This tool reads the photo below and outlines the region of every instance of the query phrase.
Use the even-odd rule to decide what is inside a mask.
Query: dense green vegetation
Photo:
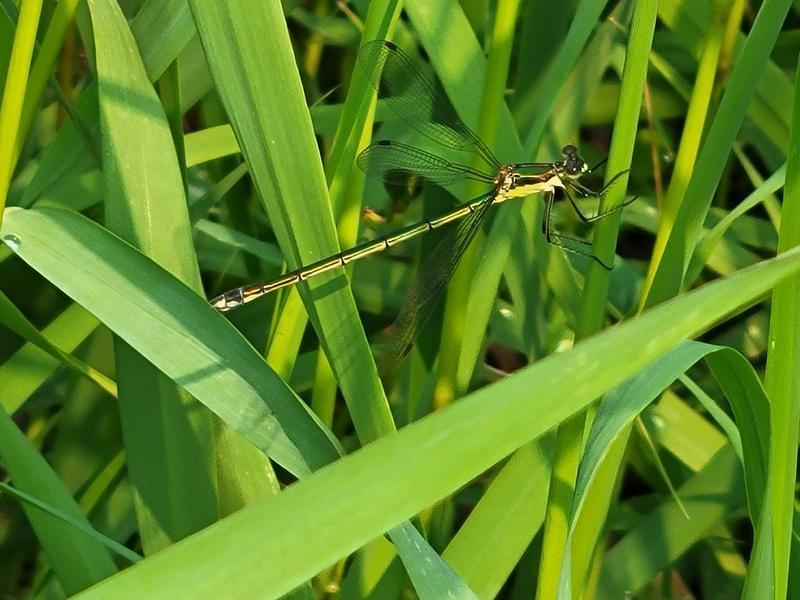
[[[199,0],[0,0],[0,332],[0,596],[14,598],[276,598],[624,598],[800,598],[800,540],[795,496],[800,390],[797,349],[800,318],[800,86],[798,71],[800,4],[787,0],[405,0],[203,2]],[[214,311],[207,300],[232,287],[263,280],[447,210],[487,189],[477,184],[386,186],[356,169],[355,158],[373,137],[418,145],[426,140],[380,101],[357,61],[359,46],[372,39],[393,39],[441,86],[460,116],[503,161],[554,161],[564,144],[576,144],[590,165],[609,158],[594,185],[624,173],[589,213],[639,199],[588,228],[564,202],[553,213],[559,230],[591,240],[591,251],[614,269],[545,243],[541,194],[493,208],[409,356],[380,378],[373,357],[438,238],[436,232],[224,314]]]

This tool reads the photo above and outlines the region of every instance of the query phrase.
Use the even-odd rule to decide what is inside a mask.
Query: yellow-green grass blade
[[[651,285],[647,301],[648,305],[655,304],[677,293],[681,288],[688,262],[697,243],[703,221],[709,209],[713,194],[720,181],[724,167],[768,59],[785,17],[791,5],[791,0],[769,0],[762,5],[727,81],[725,91],[696,163],[703,168],[694,170]]]
[[[63,363],[60,357],[54,357],[52,352],[46,351],[37,343],[30,341],[0,365],[0,378],[4,383],[4,392],[0,399],[3,409],[12,416],[38,388],[53,375]],[[41,335],[48,344],[65,352],[71,352],[97,329],[98,321],[80,306],[73,304],[56,317],[42,330]],[[114,385],[113,396],[117,392]]]
[[[542,557],[537,584],[537,598],[552,598],[558,593],[560,574],[565,570],[572,572],[564,563],[574,560],[589,565],[589,558],[585,555],[572,557],[568,551],[569,525],[567,519],[572,501],[585,438],[585,428],[591,420],[591,412],[586,415],[579,415],[558,429],[543,542]],[[643,0],[634,7],[622,79],[620,98],[606,172],[608,178],[629,168],[631,162],[656,20],[657,2]],[[583,292],[583,298],[576,331],[576,338],[588,337],[603,326],[611,279],[610,273],[595,262],[590,265]],[[617,212],[604,219],[595,226],[592,251],[607,264],[613,264],[621,214]],[[601,210],[607,210],[624,202],[629,176],[625,173],[601,200]],[[591,556],[599,532],[596,526],[581,530],[582,550]],[[577,572],[577,577],[582,580],[586,574]]]
[[[16,19],[13,15],[17,15],[16,6],[13,4],[3,4],[0,8],[0,64],[3,68],[0,68],[0,82],[4,85],[11,52],[13,45],[14,32],[16,24]]]
[[[360,204],[357,200],[357,190],[363,188],[364,174],[353,172],[352,165],[356,149],[367,142],[370,136],[364,128],[373,91],[364,73],[356,67],[348,95],[340,117],[327,169],[331,200],[335,213],[340,216],[338,233],[340,240],[349,245],[354,243],[357,235]],[[410,523],[406,522],[391,530],[389,534],[420,597],[434,599],[444,594],[455,597],[475,598],[469,588],[433,550]],[[387,36],[399,14],[399,3],[394,1],[370,3],[362,36],[364,41]],[[336,383],[325,355],[319,355],[311,404],[326,420],[332,412]],[[270,350],[275,355],[275,343]]]
[[[220,95],[255,184],[288,263],[295,267],[329,255],[338,250],[335,229],[318,151],[282,11],[278,2],[263,3],[250,0],[225,7],[199,2],[190,2],[217,91]],[[300,289],[306,308],[335,373],[360,439],[364,443],[394,429],[393,423],[346,278],[339,274],[318,278]],[[273,44],[268,63],[263,56],[263,41],[267,37]]]
[[[646,301],[647,293],[661,258],[682,201],[697,159],[697,154],[705,132],[705,125],[711,106],[725,29],[725,18],[727,11],[723,2],[716,2],[713,8],[699,61],[697,75],[694,82],[672,174],[664,199],[654,249],[650,261],[644,292],[641,298],[641,307]]]
[[[87,5],[91,14],[96,56],[105,196],[104,207],[108,228],[135,246],[196,292],[203,291],[194,251],[181,171],[165,112],[147,76],[136,43],[119,6],[109,0],[90,0]],[[145,552],[149,554],[213,522],[218,517],[212,415],[196,406],[186,392],[121,339],[115,340],[116,375],[119,388],[120,412],[129,473],[136,492],[139,530]]]
[[[190,167],[219,158],[240,153],[232,128],[228,125],[221,125],[190,133],[185,136],[186,154],[186,167]]]
[[[472,290],[473,273],[483,253],[483,236],[478,236],[462,255],[459,265],[448,285],[447,299],[444,310],[438,364],[436,386],[434,390],[434,405],[440,407],[453,401],[466,390],[466,385],[459,390],[458,375],[465,321],[474,317],[464,299],[469,297]],[[499,130],[499,123],[509,114],[505,101],[505,94],[519,4],[518,0],[501,0],[497,5],[494,21],[491,28],[488,42],[490,50],[487,62],[486,76],[483,82],[477,132],[479,136],[491,147],[495,145],[495,140],[503,137]],[[482,192],[481,185],[472,183],[465,186],[469,198]],[[508,253],[516,228],[506,236]],[[472,159],[474,167],[480,167],[481,162],[477,157]],[[481,332],[481,327],[472,327],[474,334]]]
[[[414,26],[417,35],[430,57],[437,75],[462,120],[476,130],[481,128],[479,122],[482,100],[489,68],[480,44],[469,24],[467,17],[458,3],[432,3],[421,0],[406,0],[405,8]],[[464,323],[451,322],[443,335],[439,351],[440,358],[450,365],[467,347],[475,357],[470,367],[474,365],[480,352],[494,298],[491,284],[473,279],[472,288],[481,285],[484,312],[478,312],[470,306],[470,327],[463,327]],[[496,144],[491,146],[501,160],[522,160],[522,147],[511,115],[504,103],[498,109],[499,115],[491,117],[501,135],[497,136]],[[509,244],[515,233],[519,219],[520,203],[510,203],[497,211],[494,222],[502,222],[505,226],[503,241]],[[444,372],[439,381],[439,395],[444,405],[452,400],[454,394],[463,393],[467,386],[459,387],[460,382],[453,381],[454,373]],[[470,295],[463,281],[448,290],[449,306],[457,301],[463,304]],[[483,255],[494,257],[498,261],[490,275],[497,278],[497,287],[505,261],[502,253],[494,252],[487,247]],[[475,275],[487,272],[482,265]],[[472,244],[482,244],[479,237]],[[459,338],[457,344],[452,343],[455,337]],[[463,186],[459,191],[466,194]]]
[[[54,518],[59,519],[87,538],[91,538],[104,546],[109,550],[131,562],[141,560],[141,556],[89,526],[85,521],[69,515],[65,512],[46,503],[34,496],[0,482],[0,490],[22,502],[45,513]]]
[[[756,86],[756,92],[752,103],[747,108],[748,116],[764,131],[769,135],[770,140],[780,148],[785,150],[788,146],[788,134],[792,93],[792,82],[783,70],[771,60],[766,63]],[[699,0],[695,2],[686,2],[682,0],[663,0],[659,5],[659,18],[674,34],[680,42],[696,56],[700,55],[703,39],[706,34],[711,7],[709,0]],[[740,52],[746,36],[737,28],[737,52]]]
[[[0,292],[0,322],[7,327],[28,341],[34,344],[53,358],[71,368],[93,382],[111,396],[116,396],[117,391],[115,382],[90,366],[60,349],[57,345],[52,343],[40,332],[36,328],[2,292]],[[80,315],[75,315],[76,318],[80,319]]]
[[[364,174],[354,168],[355,153],[362,147],[367,145],[371,137],[371,126],[374,115],[374,91],[367,74],[357,67],[352,72],[345,101],[341,111],[325,168],[330,200],[337,224],[339,242],[349,247],[357,243],[361,205],[360,196],[364,194]],[[368,4],[360,40],[362,44],[372,40],[389,38],[400,13],[401,3],[396,0],[378,0]],[[337,385],[333,371],[324,354],[320,353],[317,359],[317,366],[312,394],[312,408],[327,423],[332,417]],[[274,344],[270,350],[274,352]]]
[[[28,78],[42,6],[42,0],[27,0],[20,5],[20,12],[14,35],[14,40],[5,79],[5,84],[0,105],[0,130],[3,134],[0,138],[0,219],[6,205],[7,195],[16,160],[16,141],[20,131],[20,122],[26,90],[26,82]]]
[[[12,169],[16,164],[25,142],[47,84],[59,55],[64,38],[79,4],[79,0],[67,0],[58,3],[51,16],[45,33],[32,66],[25,95],[24,103],[20,117],[19,129],[16,139],[16,144],[12,160]]]
[[[27,516],[66,594],[74,594],[107,577],[117,571],[110,554],[104,545],[61,519],[35,506],[23,504]],[[57,509],[86,528],[92,528],[83,512],[40,453],[17,427],[5,411],[0,411],[0,454],[4,467],[16,488]]]
[[[798,430],[794,425],[800,421],[800,376],[797,371],[797,359],[800,352],[800,314],[799,309],[800,279],[792,276],[775,289],[771,308],[765,384],[770,398],[772,433],[769,452],[770,476],[769,480],[770,508],[775,565],[774,581],[776,598],[786,594],[789,575],[790,546],[793,535],[793,514],[795,506]],[[778,243],[778,252],[784,252],[800,244],[800,228],[797,223],[800,218],[800,161],[796,149],[800,143],[800,68],[796,74],[790,138],[790,148],[786,170],[786,182]]]
[[[763,494],[766,483],[767,449],[769,434],[767,398],[757,375],[744,356],[729,348],[694,342],[686,342],[664,356],[606,396],[598,409],[587,443],[577,479],[574,500],[571,508],[568,550],[573,542],[573,537],[585,503],[593,492],[593,485],[605,463],[616,436],[628,436],[628,428],[653,399],[684,372],[701,359],[705,359],[718,381],[735,415],[743,446],[744,475],[751,520],[757,529],[763,506]],[[572,598],[575,588],[580,589],[584,581],[572,578],[570,565],[566,560],[561,575],[559,594],[561,598]],[[575,574],[585,573],[588,565],[582,565]],[[667,569],[668,563],[653,565],[657,569]],[[654,556],[662,550],[653,548]],[[672,559],[677,558],[674,554],[666,554]],[[734,447],[739,440],[731,440]]]
[[[106,581],[79,597],[97,598],[116,593],[121,598],[138,596],[145,587],[182,597],[226,591],[244,596],[255,594],[279,596],[389,528],[449,494],[522,445],[541,436],[673,348],[745,306],[774,287],[781,279],[800,270],[800,251],[794,250],[672,300],[638,317],[577,344],[572,350],[548,357],[466,397],[455,404],[375,442],[283,491],[278,497],[242,511]],[[734,476],[728,484],[735,490],[744,488]],[[233,557],[223,570],[220,566],[220,556]],[[570,383],[570,395],[562,394],[565,377]],[[381,511],[364,510],[365,506],[381,506]],[[739,464],[732,454],[734,468]]]
[[[2,234],[4,240],[16,247],[16,252],[47,279],[79,303],[158,368],[206,405],[231,427],[296,476],[303,476],[335,459],[338,454],[333,436],[322,428],[292,391],[268,369],[253,348],[203,299],[133,248],[81,215],[58,209],[7,209]]]
[[[682,463],[694,471],[699,471],[706,462],[727,442],[724,435],[711,423],[685,401],[670,390],[665,390],[658,402],[643,415],[643,419],[658,446],[672,455]]]
[[[392,598],[400,596],[402,592],[405,575],[402,564],[392,544],[380,536],[362,548],[353,560],[342,582],[340,596],[342,600],[357,600],[365,598]]]
[[[330,199],[336,216],[340,216],[345,211],[352,212],[353,208],[360,206],[358,200],[346,196],[349,179],[353,177],[354,161],[368,123],[367,115],[370,105],[374,99],[374,91],[367,76],[360,67],[356,66],[353,71],[345,101],[342,107],[326,166],[326,176],[329,188]],[[388,39],[400,12],[401,3],[396,0],[377,0],[368,4],[363,30],[361,34],[361,44],[376,39]],[[353,239],[357,233],[355,224],[349,224],[346,237]]]
[[[549,456],[551,448],[547,441],[540,440],[525,445],[516,451],[495,477],[465,522],[453,537],[442,555],[481,598],[495,598],[543,522],[545,505],[542,498],[549,484]]]
[[[705,234],[697,245],[690,262],[685,279],[688,285],[693,283],[699,276],[708,259],[723,236],[739,217],[759,204],[763,203],[785,184],[786,172],[786,164],[774,173],[733,209],[729,212],[712,228]]]

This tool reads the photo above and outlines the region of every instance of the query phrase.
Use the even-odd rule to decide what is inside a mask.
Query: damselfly
[[[443,187],[469,178],[492,186],[489,191],[436,218],[412,225],[284,274],[276,279],[233,289],[211,300],[211,304],[220,311],[226,312],[274,291],[309,279],[387,249],[428,232],[453,224],[452,228],[438,243],[421,267],[407,294],[390,343],[384,347],[382,362],[391,363],[401,358],[409,349],[436,302],[441,296],[461,257],[481,227],[490,207],[510,199],[540,193],[544,194],[545,206],[542,230],[548,242],[571,252],[589,257],[607,269],[612,268],[589,251],[589,241],[559,233],[553,229],[551,216],[556,191],[560,190],[583,222],[591,223],[626,206],[636,198],[604,212],[588,216],[581,211],[573,196],[599,198],[625,171],[616,174],[599,190],[590,189],[580,181],[601,165],[590,168],[572,144],[563,147],[560,159],[550,162],[500,163],[482,140],[461,120],[439,84],[422,73],[411,58],[392,42],[378,40],[364,45],[359,52],[359,62],[379,96],[400,118],[422,135],[448,149],[474,153],[491,168],[491,174],[465,164],[460,164],[422,149],[394,141],[380,141],[368,147],[358,156],[357,163],[366,173],[388,183],[407,183],[409,176],[418,176]]]

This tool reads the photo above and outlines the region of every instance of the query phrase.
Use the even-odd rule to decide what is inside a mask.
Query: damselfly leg
[[[212,300],[212,304],[221,311],[227,311],[278,289],[311,279],[434,230],[449,229],[421,265],[407,293],[397,319],[379,357],[383,372],[393,366],[408,352],[446,287],[462,256],[484,222],[491,206],[515,198],[544,193],[545,211],[542,228],[548,242],[571,252],[588,256],[607,268],[612,268],[590,252],[589,242],[555,231],[551,222],[554,193],[560,187],[582,221],[590,223],[622,208],[632,201],[595,215],[584,215],[570,192],[585,197],[598,198],[626,172],[617,173],[601,190],[594,191],[579,180],[603,164],[589,169],[573,145],[564,146],[560,160],[550,162],[500,163],[489,148],[461,119],[439,83],[425,75],[411,58],[392,42],[376,41],[363,46],[359,54],[359,62],[378,95],[403,121],[423,136],[447,149],[475,155],[488,167],[488,171],[475,167],[481,163],[461,164],[417,147],[394,141],[378,141],[358,155],[357,164],[366,173],[389,184],[405,184],[410,176],[421,177],[437,185],[445,186],[467,180],[482,182],[490,188],[487,192],[433,219],[412,225],[299,268],[271,281],[236,288]]]

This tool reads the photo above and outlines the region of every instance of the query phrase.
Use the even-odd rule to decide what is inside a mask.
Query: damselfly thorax
[[[483,182],[490,188],[487,192],[435,218],[414,224],[299,268],[272,280],[233,289],[211,300],[211,304],[220,311],[228,311],[279,289],[302,282],[390,248],[421,235],[453,224],[422,264],[412,284],[395,325],[393,343],[388,346],[383,362],[390,364],[403,356],[409,349],[436,302],[441,296],[461,257],[481,227],[492,205],[540,193],[545,203],[542,231],[549,243],[572,253],[588,257],[608,269],[612,267],[590,252],[590,242],[557,231],[553,228],[551,214],[557,192],[567,200],[582,221],[590,223],[624,207],[632,200],[606,211],[591,215],[582,212],[574,198],[600,197],[624,172],[617,173],[602,188],[594,190],[583,183],[582,179],[600,166],[589,168],[574,145],[564,146],[558,159],[551,162],[528,162],[501,164],[488,147],[459,117],[440,85],[423,74],[412,59],[393,43],[379,40],[364,45],[359,52],[359,62],[379,95],[400,118],[419,133],[446,149],[472,153],[490,168],[488,172],[470,165],[460,164],[423,149],[395,141],[377,141],[358,155],[357,164],[366,173],[389,184],[407,184],[408,176],[418,176],[434,184],[445,186],[466,180]]]

